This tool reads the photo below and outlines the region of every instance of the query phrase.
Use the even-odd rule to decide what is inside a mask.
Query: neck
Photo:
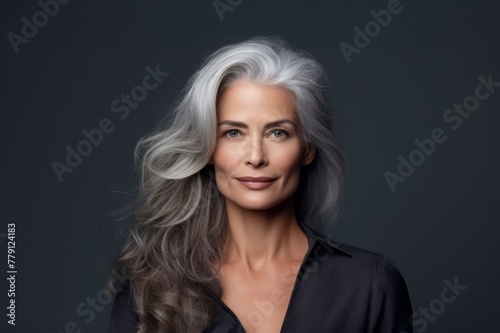
[[[263,210],[248,210],[236,205],[230,201],[226,201],[229,230],[229,239],[225,254],[224,264],[239,264],[244,271],[250,273],[257,273],[263,271],[272,264],[281,262],[301,260],[304,256],[303,249],[308,245],[307,237],[297,223],[290,198],[271,209]]]

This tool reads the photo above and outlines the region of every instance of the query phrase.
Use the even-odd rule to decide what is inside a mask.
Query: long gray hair
[[[129,279],[136,312],[140,319],[139,332],[201,332],[208,327],[217,309],[217,302],[206,293],[209,289],[220,295],[221,288],[212,264],[222,262],[228,232],[225,202],[216,185],[213,165],[207,164],[215,148],[217,123],[216,102],[220,92],[241,78],[263,85],[273,85],[291,91],[295,97],[298,116],[303,125],[306,142],[317,147],[313,163],[301,167],[299,186],[293,197],[294,211],[297,219],[317,228],[328,227],[339,214],[346,173],[345,159],[335,134],[333,117],[329,112],[329,104],[325,91],[327,81],[324,69],[309,53],[292,48],[278,37],[255,37],[245,41],[223,47],[206,58],[201,67],[190,79],[173,106],[170,114],[160,121],[154,132],[138,141],[135,151],[135,162],[140,173],[136,196],[129,210],[134,219],[121,252],[108,271],[118,270]],[[113,275],[109,274],[108,285],[113,292],[117,292]]]

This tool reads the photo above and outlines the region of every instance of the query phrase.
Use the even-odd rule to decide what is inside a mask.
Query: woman
[[[410,321],[412,310],[405,282],[398,270],[386,256],[332,241],[319,230],[328,227],[339,211],[345,175],[344,157],[334,134],[325,91],[326,77],[321,65],[306,52],[292,49],[280,39],[259,37],[222,48],[208,57],[190,81],[172,110],[173,120],[166,119],[151,136],[141,139],[136,150],[136,160],[141,160],[141,184],[129,239],[111,269],[127,277],[126,283],[117,285],[111,276],[109,286],[116,292],[109,332],[267,332],[412,332]]]

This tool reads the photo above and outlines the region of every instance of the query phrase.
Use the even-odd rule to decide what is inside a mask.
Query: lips
[[[277,178],[265,177],[241,177],[236,179],[246,182],[269,182],[274,180]]]
[[[258,190],[263,189],[271,185],[276,179],[277,178],[263,177],[240,177],[242,178],[237,178],[242,185],[249,189],[254,190]]]

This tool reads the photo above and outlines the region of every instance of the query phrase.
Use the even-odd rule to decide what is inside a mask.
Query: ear
[[[304,154],[302,162],[302,165],[306,165],[311,164],[314,159],[316,150],[314,145],[310,144],[309,143]]]
[[[213,164],[213,155],[212,155],[207,163],[208,164]]]

